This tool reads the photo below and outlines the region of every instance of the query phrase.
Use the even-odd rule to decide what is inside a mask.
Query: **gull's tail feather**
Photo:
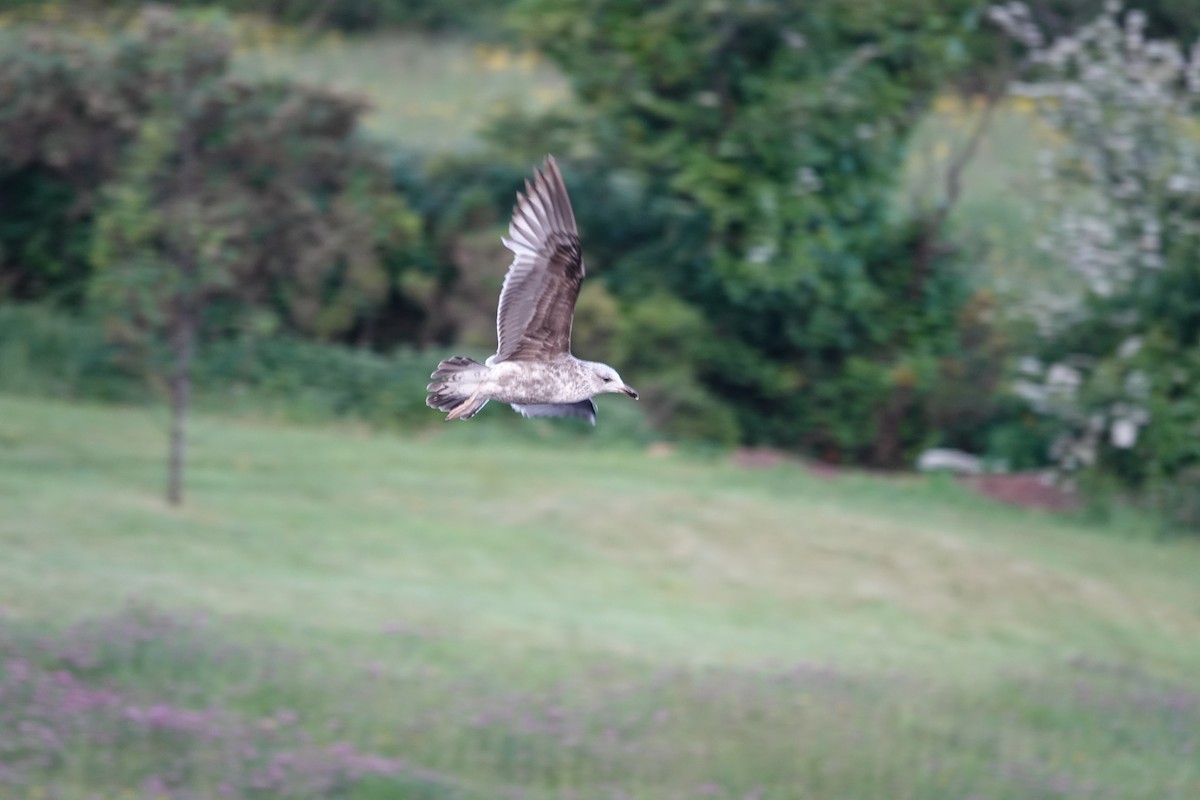
[[[470,419],[489,402],[487,397],[478,397],[478,389],[487,370],[486,366],[466,357],[454,356],[441,362],[431,376],[434,380],[426,388],[430,393],[426,400],[427,406],[447,413],[446,420],[461,419]]]

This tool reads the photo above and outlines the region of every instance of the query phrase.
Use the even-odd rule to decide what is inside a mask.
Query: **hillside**
[[[354,427],[303,428],[206,415],[195,422],[189,504],[177,512],[161,502],[164,414],[4,397],[0,403],[0,660],[29,659],[155,702],[241,714],[298,713],[307,737],[332,738],[430,770],[421,797],[612,797],[835,797],[1194,797],[1200,788],[1195,750],[1200,723],[1200,550],[1194,542],[1156,543],[1138,535],[1136,518],[1102,528],[989,504],[944,481],[847,475],[830,480],[790,467],[748,471],[718,459],[579,444],[570,448],[477,435],[469,424],[415,440]],[[111,746],[67,738],[68,760],[33,769],[18,787],[56,787],[60,798],[96,785],[142,785],[136,735],[112,761]],[[171,791],[217,785],[216,754],[185,741],[151,739],[191,765]],[[107,644],[89,669],[62,655],[98,637]],[[528,722],[548,716],[574,724],[575,745]],[[22,694],[0,691],[0,723],[30,711],[11,705]],[[354,782],[345,797],[395,797]],[[613,750],[608,727],[638,747]],[[184,623],[200,611],[209,619],[199,633]],[[327,720],[351,721],[333,735]]]

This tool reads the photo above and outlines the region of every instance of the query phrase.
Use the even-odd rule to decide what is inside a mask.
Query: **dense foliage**
[[[0,29],[0,195],[5,213],[0,221],[0,296],[27,300],[48,296],[79,302],[85,291],[90,264],[88,251],[98,189],[115,174],[121,156],[151,105],[148,87],[134,69],[122,75],[120,60],[110,57],[104,47],[80,37],[56,35],[45,29]]]
[[[555,60],[572,81],[581,109],[575,114],[507,126],[500,150],[532,157],[536,147],[570,153],[577,167],[598,177],[579,203],[596,270],[626,307],[628,324],[644,323],[627,344],[625,369],[661,381],[649,395],[669,404],[698,403],[693,422],[743,440],[796,446],[830,459],[895,466],[936,437],[933,412],[972,356],[964,328],[980,325],[987,300],[976,298],[949,251],[919,216],[895,223],[889,216],[889,200],[913,125],[929,99],[949,77],[966,68],[982,34],[975,3],[946,0],[896,3],[714,4],[524,0],[515,17],[534,45]],[[599,198],[612,198],[604,219],[588,218]]]
[[[385,163],[378,152],[353,136],[362,104],[353,98],[282,82],[246,83],[229,75],[229,41],[206,28],[188,25],[169,14],[146,14],[143,31],[121,44],[111,56],[125,81],[138,84],[151,101],[112,180],[102,189],[90,257],[98,273],[92,283],[98,299],[117,302],[123,322],[158,327],[164,308],[202,320],[205,308],[219,298],[234,298],[275,313],[287,329],[320,338],[349,329],[361,310],[378,299],[387,286],[379,258],[383,245],[397,238],[408,224],[403,207],[382,175]]]
[[[1041,31],[1052,37],[1070,34],[1090,23],[1106,10],[1112,0],[1030,0],[1022,4],[1029,14],[1031,20]],[[1147,34],[1155,38],[1166,38],[1189,41],[1200,35],[1200,16],[1196,12],[1196,6],[1193,0],[1139,0],[1135,6],[1144,16],[1147,27]],[[1005,3],[994,4],[1002,7]]]
[[[361,31],[386,27],[399,27],[432,31],[467,30],[482,38],[499,33],[501,15],[507,3],[485,0],[172,0],[161,5],[184,9],[200,9],[219,8],[232,13],[262,14],[285,24],[303,26],[309,29],[331,28],[349,31]],[[8,0],[13,8],[58,6],[70,11],[92,8],[106,10],[127,8],[134,11],[146,5],[142,0]]]
[[[381,155],[354,138],[360,101],[282,82],[248,84],[229,77],[230,40],[216,28],[181,24],[169,13],[143,15],[127,32],[102,42],[40,26],[0,31],[0,189],[6,212],[0,226],[0,297],[81,301],[94,266],[117,260],[134,239],[156,237],[154,217],[169,216],[163,185],[142,185],[190,160],[190,172],[176,181],[194,196],[178,208],[190,215],[208,207],[202,226],[226,257],[253,242],[278,280],[264,292],[285,322],[306,332],[332,332],[353,323],[353,305],[348,298],[378,292],[383,279],[371,265],[371,247],[391,233],[375,227],[412,227],[380,178],[385,169]],[[335,283],[353,290],[337,294],[324,287],[320,304],[298,302],[298,296],[322,281],[313,271],[342,270]],[[223,222],[239,225],[238,241],[216,232]],[[305,181],[313,193],[293,193],[288,182]],[[358,247],[356,255],[340,261],[335,257],[347,247]],[[101,237],[92,242],[98,212],[102,217]],[[253,227],[249,221],[269,218],[269,228]],[[192,143],[186,160],[180,146],[185,140]]]
[[[213,340],[197,351],[192,369],[198,406],[209,409],[237,409],[303,421],[327,421],[340,418],[360,420],[384,427],[415,427],[429,420],[422,395],[410,391],[428,372],[429,355],[403,354],[387,356],[367,350],[301,340],[293,337],[256,335]],[[102,321],[92,314],[67,314],[49,307],[30,304],[0,305],[0,387],[2,391],[73,399],[146,403],[157,399],[145,391],[142,364],[129,358],[122,347],[104,336]]]

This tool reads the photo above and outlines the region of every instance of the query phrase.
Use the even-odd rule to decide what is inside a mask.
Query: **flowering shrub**
[[[1186,501],[1200,494],[1200,405],[1193,399],[1200,380],[1200,124],[1200,43],[1187,49],[1174,42],[1147,39],[1145,15],[1110,2],[1096,20],[1073,33],[1046,43],[1021,2],[994,7],[990,16],[1029,50],[1033,74],[1012,90],[1034,100],[1044,120],[1062,135],[1059,144],[1041,154],[1046,187],[1056,210],[1041,233],[1041,241],[1079,280],[1077,293],[1043,297],[1031,310],[1044,343],[1037,358],[1024,361],[1019,388],[1040,413],[1056,419],[1062,431],[1052,453],[1065,472],[1106,476],[1165,507],[1178,521],[1200,526],[1200,501]]]

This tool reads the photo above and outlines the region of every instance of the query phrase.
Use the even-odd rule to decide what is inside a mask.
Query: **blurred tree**
[[[480,38],[490,38],[504,33],[499,24],[504,8],[512,0],[166,0],[156,5],[181,9],[201,10],[219,8],[228,12],[264,15],[283,23],[313,29],[337,29],[347,31],[377,31],[381,28],[396,27],[435,32],[467,33]],[[49,7],[61,13],[65,10],[70,12],[97,11],[107,13],[113,10],[135,12],[148,4],[144,0],[3,0],[0,11],[11,10],[33,16]]]
[[[937,226],[918,217],[893,223],[888,205],[910,132],[926,105],[951,76],[974,67],[972,57],[984,39],[977,0],[822,0],[764,3],[609,0],[520,0],[514,21],[572,79],[579,110],[533,120],[508,119],[494,129],[497,146],[531,160],[545,148],[566,154],[595,181],[578,180],[573,191],[594,200],[577,204],[596,270],[639,319],[652,323],[657,312],[640,307],[669,296],[693,308],[686,377],[736,413],[741,438],[808,448],[825,457],[894,466],[931,435],[925,406],[944,378],[938,361],[963,347],[958,319],[971,293]],[[631,210],[619,220],[588,217],[609,213],[605,207]],[[632,344],[646,331],[626,330]]]
[[[118,65],[152,87],[150,113],[140,121],[135,141],[99,202],[91,253],[96,270],[92,283],[93,297],[106,310],[114,334],[150,349],[165,339],[172,363],[167,380],[172,410],[168,499],[180,503],[192,361],[205,315],[218,300],[235,307],[274,307],[290,328],[318,337],[337,333],[353,323],[359,309],[380,297],[388,283],[379,263],[379,244],[408,226],[407,214],[384,180],[379,156],[352,135],[362,106],[357,99],[280,83],[250,85],[228,75],[230,42],[213,28],[193,24],[160,9],[142,15],[140,36],[117,54]]]
[[[1105,11],[1111,0],[1027,0],[1020,4],[1028,10],[1033,21],[1041,32],[1052,37],[1070,34],[1090,23]],[[1191,41],[1200,35],[1200,17],[1194,0],[1137,0],[1125,5],[1144,14],[1147,21],[1147,34],[1157,38],[1171,38],[1183,41]],[[1011,3],[997,3],[998,6],[1011,6]]]

